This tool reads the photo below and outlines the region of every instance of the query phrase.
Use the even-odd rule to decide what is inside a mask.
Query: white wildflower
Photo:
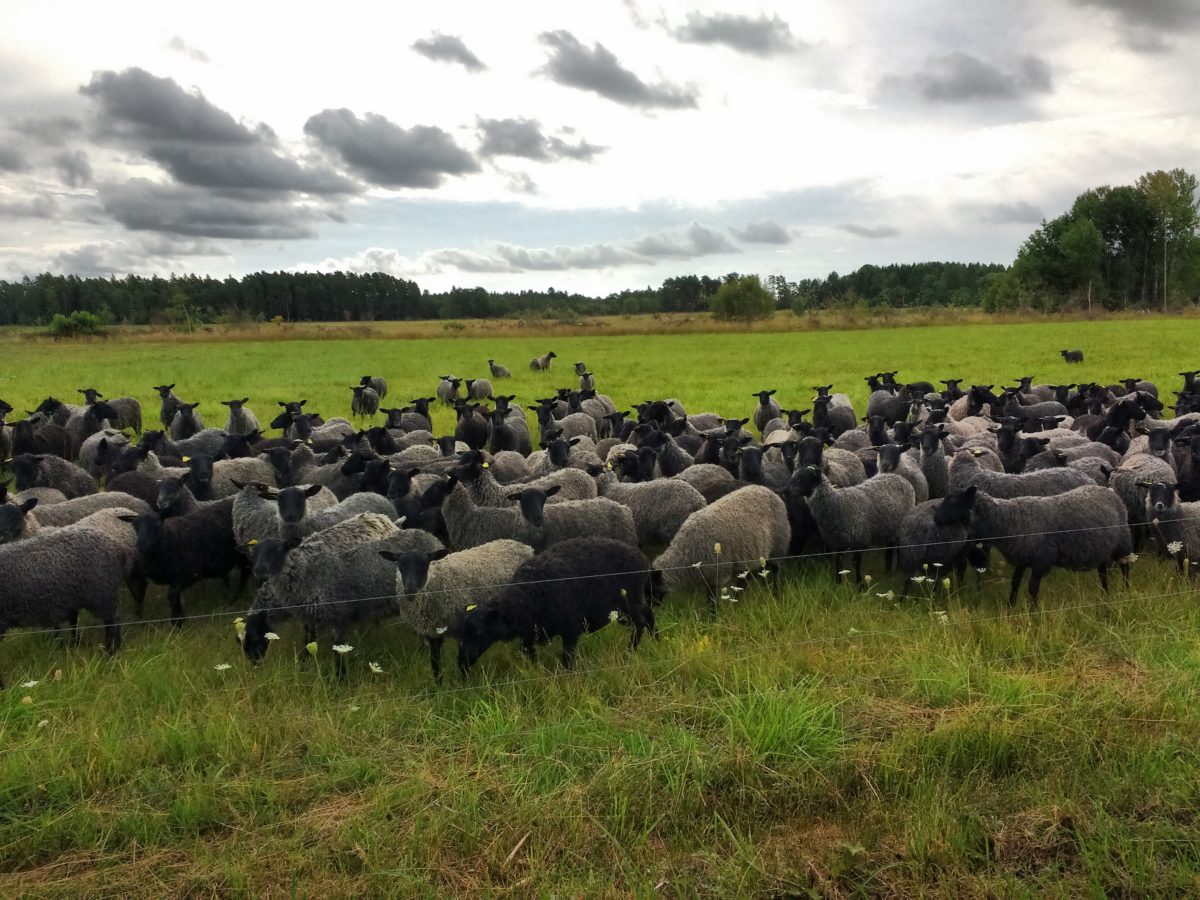
[[[890,590],[886,592],[877,592],[877,596],[881,598],[889,600],[893,599],[895,595],[894,591]]]
[[[1131,553],[1126,556],[1120,560],[1120,562],[1128,564],[1134,563],[1138,561],[1139,555],[1135,553]]]
[[[438,627],[435,631],[437,635],[444,635],[449,629],[445,626],[441,626],[443,627]]]
[[[370,672],[373,674],[384,674],[384,671],[380,665],[376,662],[369,662],[368,664]]]
[[[750,573],[748,570],[741,573],[737,577],[741,580],[745,580],[749,578]]]
[[[1183,545],[1181,541],[1173,541],[1167,545],[1166,549],[1171,555],[1175,555],[1181,552],[1183,548]]]
[[[221,663],[214,666],[215,671],[225,671],[232,668],[231,664],[225,663]]]
[[[346,644],[337,644],[332,646],[333,651],[339,654],[345,654],[350,652],[354,649],[353,646]]]
[[[731,585],[730,590],[734,592],[740,592],[744,591],[744,588],[739,586],[732,586]]]
[[[988,569],[985,567],[978,567],[974,570],[981,575],[987,573]]]
[[[765,579],[769,576],[770,572],[768,569],[764,568],[758,573],[761,577]]]
[[[266,632],[264,636],[267,641],[276,641],[280,639],[280,637],[277,633],[273,632]]]
[[[31,688],[37,686],[40,682],[37,680],[31,680],[24,682],[20,685],[24,688]]]
[[[50,724],[50,720],[44,719],[38,722],[36,727],[39,729],[42,729]]]
[[[611,610],[607,619],[611,622],[618,622],[619,614],[618,610]]]
[[[933,610],[932,614],[935,620],[942,625],[949,625],[949,618],[947,612],[943,610]]]
[[[944,565],[938,562],[935,562],[932,564],[934,568],[942,568],[943,566]]]
[[[926,576],[915,576],[911,578],[911,581],[918,584],[923,584],[926,580]]]

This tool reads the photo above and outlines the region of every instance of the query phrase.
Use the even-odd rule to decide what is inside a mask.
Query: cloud
[[[505,173],[509,190],[515,193],[521,193],[533,195],[538,193],[538,187],[536,183],[528,173],[520,172],[511,172]]]
[[[29,168],[29,164],[24,154],[15,146],[6,142],[0,142],[0,171],[15,172],[25,171]]]
[[[54,155],[52,160],[63,182],[72,187],[83,187],[91,182],[93,173],[88,157],[84,151],[76,149],[77,150],[65,150]]]
[[[431,60],[460,64],[472,73],[486,70],[487,66],[471,51],[459,37],[435,32],[431,37],[419,39],[412,44],[412,49]]]
[[[84,277],[101,277],[160,272],[168,269],[174,271],[191,268],[183,259],[190,256],[227,256],[223,249],[204,242],[174,242],[161,240],[151,241],[98,241],[77,246],[60,252],[52,258],[52,270]]]
[[[314,270],[327,272],[340,271],[355,273],[368,273],[379,272],[398,277],[408,277],[428,273],[428,269],[404,256],[394,249],[372,247],[352,256],[340,259],[327,258],[314,265],[304,264],[294,267],[294,271],[310,271]]]
[[[1043,220],[1044,216],[1041,210],[1026,201],[1016,201],[1009,203],[997,203],[982,209],[979,214],[980,221],[992,224],[1038,224]]]
[[[743,229],[731,229],[732,233],[740,240],[751,243],[779,244],[780,245],[789,243],[793,237],[782,225],[770,220],[751,222]]]
[[[1117,21],[1118,33],[1123,44],[1138,53],[1161,53],[1174,47],[1166,38],[1200,29],[1200,7],[1192,0],[1073,0],[1074,5],[1103,10],[1112,13]]]
[[[303,165],[277,151],[278,140],[266,124],[252,129],[206,99],[200,92],[188,92],[172,79],[158,77],[136,67],[119,72],[97,72],[80,92],[98,102],[99,137],[132,147],[167,170],[179,183],[222,191],[252,190],[282,195],[297,193],[335,196],[358,192],[358,185],[325,167]]]
[[[372,183],[383,187],[436,188],[449,175],[455,176],[479,171],[479,164],[470,153],[458,146],[450,135],[438,127],[418,125],[406,130],[380,115],[368,112],[361,120],[347,108],[325,110],[309,118],[303,130],[329,151],[335,152],[351,170]]]
[[[167,48],[184,55],[197,62],[206,63],[210,61],[208,55],[201,50],[188,44],[179,35],[173,35],[167,43]]]
[[[776,15],[768,17],[764,14],[754,17],[722,13],[707,15],[693,12],[688,15],[686,24],[673,32],[676,38],[682,42],[700,44],[721,44],[742,53],[762,57],[785,53],[800,49],[804,46],[792,33],[789,24]]]
[[[725,236],[694,221],[681,233],[663,233],[646,236],[632,243],[631,248],[635,253],[648,258],[662,258],[685,259],[714,254],[738,252],[736,248]]]
[[[551,249],[527,248],[511,244],[500,244],[495,247],[497,255],[515,269],[530,271],[561,271],[573,269],[593,269],[606,268],[645,261],[639,255],[630,250],[606,243],[594,243],[575,247],[558,246]]]
[[[556,137],[547,138],[542,132],[539,121],[521,118],[490,119],[479,118],[476,124],[481,138],[479,152],[482,157],[508,156],[519,157],[542,162],[566,158],[587,162],[606,149],[583,140],[573,144]]]
[[[124,182],[101,184],[98,189],[100,201],[105,211],[128,229],[137,231],[148,230],[183,236],[240,239],[293,239],[314,237],[316,233],[314,223],[321,211],[288,201],[215,194],[195,187],[157,184],[141,177]]]
[[[82,131],[82,123],[77,119],[63,114],[53,116],[21,119],[13,123],[12,127],[20,133],[35,140],[44,145],[60,145],[65,142],[67,138],[72,137]]]
[[[59,211],[58,204],[51,195],[40,194],[18,199],[5,195],[0,195],[0,216],[12,218],[53,219],[57,217]]]
[[[497,273],[514,271],[514,267],[502,258],[492,257],[473,251],[454,248],[448,248],[429,252],[422,257],[426,263],[433,267],[449,266],[463,272],[480,273]]]
[[[891,226],[866,226],[858,224],[848,223],[837,226],[842,230],[859,237],[870,239],[880,239],[898,236],[900,233],[899,229]]]
[[[981,102],[1008,101],[1049,93],[1053,90],[1053,79],[1048,64],[1038,56],[1030,55],[1021,56],[1012,68],[1006,70],[966,52],[956,52],[928,57],[920,70],[903,76],[886,75],[880,84],[886,89],[914,93],[927,102],[941,104],[965,104]]]
[[[594,93],[619,104],[644,109],[660,108],[667,109],[694,108],[698,105],[694,89],[663,82],[655,84],[648,84],[631,71],[622,66],[614,54],[601,44],[595,43],[589,49],[568,31],[558,30],[539,34],[539,41],[550,51],[549,59],[541,71],[552,80],[560,84]]]

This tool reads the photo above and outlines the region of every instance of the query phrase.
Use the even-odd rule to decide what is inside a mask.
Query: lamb
[[[440,544],[424,531],[401,531],[385,516],[364,512],[309,537],[285,555],[277,544],[264,548],[276,561],[267,580],[261,585],[246,616],[241,639],[246,658],[256,666],[264,659],[269,645],[270,619],[297,615],[303,622],[306,642],[316,641],[320,629],[331,629],[333,647],[347,642],[349,628],[356,623],[376,621],[396,615],[395,566],[380,557],[379,549],[403,552],[412,549],[438,550]],[[338,673],[345,674],[344,662],[340,654],[336,657]]]
[[[75,498],[99,492],[97,482],[91,475],[74,465],[56,456],[41,454],[21,454],[14,459],[12,465],[17,490],[25,490],[32,487],[50,487],[57,488],[69,499]]]
[[[383,377],[379,377],[368,375],[363,375],[360,380],[360,385],[371,388],[377,395],[380,400],[387,396],[388,389],[388,383]]]
[[[950,467],[950,488],[956,490],[961,490],[973,484],[992,497],[1006,499],[1023,496],[1047,496],[1062,493],[1086,485],[1095,485],[1092,479],[1086,472],[1073,468],[1056,468],[1018,474],[990,471],[980,465],[979,460],[987,451],[979,446],[957,451]]]
[[[1031,571],[1028,590],[1031,603],[1036,606],[1041,581],[1055,566],[1075,570],[1097,569],[1103,591],[1108,591],[1107,571],[1111,563],[1119,563],[1128,586],[1128,564],[1133,548],[1126,510],[1120,498],[1106,488],[1089,484],[1054,496],[1025,496],[1006,500],[991,497],[981,491],[977,496],[971,530],[971,539],[985,541],[998,550],[1014,569],[1008,603],[1014,606],[1026,569]]]
[[[351,404],[351,415],[364,417],[374,417],[378,412],[380,396],[373,388],[365,385],[350,386],[350,389],[353,393]]]
[[[1155,526],[1162,551],[1174,558],[1180,575],[1184,574],[1185,561],[1191,568],[1200,565],[1200,502],[1179,502],[1176,485],[1162,481],[1142,486],[1148,487],[1147,507],[1150,520]]]
[[[628,507],[633,515],[639,545],[667,544],[671,541],[690,515],[706,505],[705,499],[697,489],[685,481],[674,479],[664,479],[636,484],[621,483],[612,471],[597,467],[594,471],[599,495]]]
[[[195,411],[201,403],[186,403],[180,402],[170,426],[171,439],[178,442],[194,436],[204,430],[204,424],[200,414]]]
[[[919,503],[902,519],[897,535],[897,566],[903,578],[901,595],[906,596],[911,577],[926,566],[953,568],[960,583],[967,563],[970,520],[978,489],[972,486],[960,491],[953,491],[944,497]]]
[[[223,405],[229,406],[229,415],[225,429],[230,435],[248,435],[260,432],[260,427],[257,417],[250,409],[244,406],[250,398],[244,398],[219,401]]]
[[[915,506],[915,494],[911,484],[899,475],[881,474],[852,487],[835,488],[827,476],[813,465],[797,469],[789,489],[804,497],[827,547],[834,552],[833,561],[835,573],[841,571],[841,553],[847,551],[852,552],[856,579],[862,582],[861,561],[863,551],[876,547],[885,548],[885,562],[890,563],[893,547],[898,543],[899,527],[904,518]]]
[[[717,585],[720,577],[719,567],[725,566],[746,568],[764,559],[780,558],[787,554],[790,540],[790,527],[785,503],[777,494],[762,486],[748,485],[728,494],[689,516],[665,550],[654,562],[654,568],[662,572],[665,584],[671,588],[678,588]],[[710,597],[715,612],[716,594],[710,587]]]
[[[658,637],[649,597],[653,585],[644,556],[634,548],[603,538],[583,538],[561,543],[541,555],[528,560],[515,570],[510,584],[495,597],[466,612],[459,630],[459,668],[465,675],[489,647],[500,641],[521,640],[524,651],[532,661],[537,643],[547,643],[556,636],[562,638],[562,663],[566,669],[573,669],[578,638],[623,617],[632,623],[631,648],[636,648],[645,630]]]
[[[493,394],[493,389],[489,380],[480,378],[481,379],[466,379],[467,398],[477,400],[486,400],[491,398]]]
[[[104,624],[106,652],[115,653],[121,643],[118,591],[125,575],[128,548],[104,531],[74,526],[49,531],[18,544],[0,546],[0,569],[5,575],[0,581],[0,637],[11,628],[55,628],[64,624],[70,627],[74,638],[78,637],[77,623],[80,610],[89,612]]]
[[[536,371],[548,371],[551,365],[551,361],[558,355],[555,352],[551,351],[541,356],[533,358],[528,365],[530,369]]]
[[[389,550],[379,551],[379,555],[395,564],[396,570],[394,585],[400,621],[428,644],[433,675],[438,682],[441,678],[441,650],[445,635],[457,636],[466,611],[510,581],[519,567],[533,556],[533,550],[526,544],[511,540],[499,540],[450,554],[444,548],[433,552],[417,549],[399,553]]]
[[[511,371],[506,367],[496,363],[494,359],[487,360],[491,376],[496,379],[511,378]]]

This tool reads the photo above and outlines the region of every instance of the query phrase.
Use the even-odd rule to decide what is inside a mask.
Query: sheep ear
[[[34,509],[38,503],[38,499],[35,497],[27,500],[19,506],[23,513],[27,513]]]
[[[556,484],[546,488],[543,492],[547,497],[552,496],[558,493],[561,489],[561,485]]]
[[[118,514],[116,517],[120,520],[129,523],[133,523],[138,517],[134,514],[130,514]]]
[[[582,436],[573,437],[569,442],[571,446],[575,446],[582,440]]]
[[[399,561],[401,554],[395,552],[390,550],[377,550],[379,556],[391,562],[395,563]]]
[[[429,553],[428,557],[431,561],[443,559],[449,554],[449,550],[445,546]]]

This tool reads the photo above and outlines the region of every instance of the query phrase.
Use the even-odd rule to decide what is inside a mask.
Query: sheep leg
[[[1028,589],[1031,605],[1031,609],[1036,609],[1038,604],[1038,596],[1040,588],[1040,582],[1046,573],[1035,569],[1031,571]]]
[[[177,583],[171,585],[168,590],[168,600],[171,612],[173,629],[182,627],[184,614],[181,599],[182,589],[182,585]]]
[[[1100,565],[1097,569],[1102,591],[1106,596],[1109,592],[1108,579],[1108,565]]]
[[[68,616],[68,627],[66,635],[66,642],[68,646],[74,647],[79,645],[81,637],[78,624],[79,610],[74,608]]]
[[[856,584],[861,585],[862,583],[862,553],[857,551],[853,553],[853,561]],[[890,564],[888,567],[888,571],[890,571]]]
[[[896,551],[892,548],[889,547],[884,549],[885,572],[890,574],[893,571],[894,559]],[[859,580],[861,581],[861,576]]]
[[[243,595],[252,574],[252,568],[248,559],[239,556],[238,564],[240,571],[240,577],[237,592],[235,596],[239,597]]]
[[[654,612],[651,604],[646,604],[644,617],[646,625],[652,637],[657,641],[659,640],[659,634],[656,623]]]
[[[443,637],[439,636],[432,636],[427,639],[431,665],[433,676],[436,682],[441,683],[441,659],[442,653]]]
[[[1009,607],[1015,606],[1018,594],[1025,571],[1025,566],[1016,566],[1013,573],[1009,598]]]
[[[114,614],[108,618],[104,619],[105,637],[105,649],[108,654],[115,654],[121,645],[122,641],[121,627],[119,618]]]
[[[127,587],[133,599],[135,612],[139,617],[143,614],[145,596],[148,584],[148,580],[145,574],[140,572],[135,572],[130,575],[126,582]]]
[[[839,581],[842,568],[842,555],[840,551],[838,551],[833,554],[832,558],[834,579],[835,583]]]
[[[576,649],[578,638],[578,634],[572,633],[562,635],[562,662],[565,669],[573,670],[575,661]]]
[[[1122,573],[1125,588],[1128,592],[1130,585],[1129,577],[1130,569],[1130,565],[1126,562],[1119,563],[1121,573]]]
[[[531,663],[536,662],[536,656],[534,642],[528,639],[523,641],[523,651]]]

